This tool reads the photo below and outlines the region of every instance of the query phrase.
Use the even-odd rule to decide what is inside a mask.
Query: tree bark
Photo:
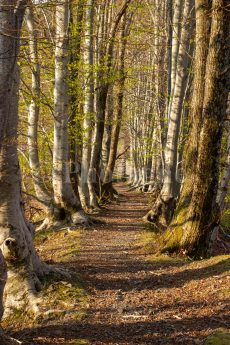
[[[79,192],[81,200],[83,207],[88,208],[90,203],[89,200],[88,179],[88,175],[92,143],[91,139],[92,131],[92,120],[94,113],[94,77],[93,73],[94,56],[93,52],[94,42],[93,36],[94,22],[94,0],[88,0],[86,3],[85,29],[84,50],[84,63],[86,71],[85,76],[86,83],[85,88],[84,110],[83,133],[82,157],[81,164],[81,176],[79,186]]]
[[[17,60],[20,44],[20,32],[25,9],[25,2],[10,1],[0,1],[0,20],[1,24],[0,47],[1,56],[0,63],[0,169],[0,193],[1,197],[0,216],[0,246],[5,260],[7,264],[8,276],[5,291],[5,314],[11,312],[13,308],[19,308],[23,306],[33,312],[37,312],[36,296],[36,292],[40,285],[38,277],[46,272],[46,265],[41,262],[35,250],[33,242],[33,227],[26,221],[21,198],[21,177],[17,151],[18,100],[19,72],[17,64]]]
[[[1,248],[0,250],[0,322],[3,315],[4,310],[3,305],[3,295],[6,282],[7,278],[7,270],[3,254],[2,253]],[[17,345],[22,343],[10,337],[5,335],[2,329],[0,329],[0,341],[1,345]]]
[[[144,218],[144,219],[155,223],[158,227],[166,228],[171,220],[175,206],[175,199],[178,191],[176,177],[178,144],[182,110],[186,85],[188,76],[189,56],[188,54],[193,25],[192,20],[192,0],[185,0],[182,27],[181,38],[178,55],[177,70],[172,102],[170,109],[170,115],[168,125],[167,138],[164,156],[165,160],[163,186],[160,194],[152,209]]]
[[[40,67],[38,55],[37,42],[37,32],[34,21],[33,4],[31,3],[26,10],[25,18],[29,34],[29,58],[31,66],[32,75],[31,79],[31,92],[32,92],[28,115],[28,145],[29,163],[32,175],[36,197],[45,205],[46,212],[50,212],[51,197],[49,194],[47,189],[41,176],[38,143],[38,127],[40,107],[40,100],[41,102],[40,93]]]
[[[113,62],[113,54],[115,41],[115,37],[121,20],[127,9],[129,4],[133,0],[126,0],[123,5],[121,9],[118,13],[112,26],[110,35],[107,47],[104,47],[104,43],[102,39],[100,48],[98,60],[100,65],[100,69],[98,75],[98,81],[96,97],[96,117],[95,126],[91,156],[90,166],[88,176],[88,185],[90,197],[90,207],[98,209],[97,195],[100,194],[100,168],[102,145],[103,138],[104,132],[104,127],[106,107],[107,97],[110,83],[112,66]],[[102,19],[102,25],[104,26],[104,19]],[[104,30],[103,26],[102,30]]]
[[[68,55],[68,36],[69,20],[68,16],[69,10],[67,0],[65,2],[56,6],[56,36],[55,59],[55,77],[54,100],[54,137],[53,160],[53,179],[54,201],[62,211],[59,215],[60,221],[67,221],[74,224],[87,223],[87,219],[83,212],[79,198],[75,193],[73,189],[70,177],[68,132],[68,123],[69,119],[68,112],[68,86],[67,82],[68,72],[68,64],[69,60]]]
[[[229,65],[230,53],[229,45],[230,19],[230,15],[227,9],[228,2],[225,0],[213,0],[212,7],[212,17],[208,54],[205,64],[205,82],[204,95],[202,105],[202,126],[200,129],[200,135],[198,143],[198,154],[196,168],[192,180],[193,191],[187,208],[185,204],[186,214],[185,214],[183,205],[179,202],[174,220],[163,237],[163,244],[162,251],[187,253],[196,257],[202,257],[207,256],[209,247],[208,243],[213,229],[218,225],[220,216],[216,202],[216,198],[218,187],[218,182],[220,147],[224,120],[226,112],[228,92],[230,85]],[[189,179],[191,184],[191,176],[190,174],[184,178]]]
[[[127,38],[129,34],[129,30],[131,22],[131,16],[127,21],[127,17],[125,14],[123,18],[121,37],[121,44],[119,62],[120,66],[119,67],[119,79],[118,84],[117,103],[117,107],[116,114],[112,128],[111,142],[110,147],[108,163],[106,167],[103,183],[103,197],[113,199],[114,191],[112,185],[112,178],[116,161],[117,154],[117,150],[122,119],[123,111],[124,85],[125,87],[125,54],[126,50]]]

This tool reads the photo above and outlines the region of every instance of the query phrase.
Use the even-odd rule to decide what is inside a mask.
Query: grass
[[[73,270],[74,266],[73,263],[77,258],[80,247],[80,230],[76,229],[70,232],[65,229],[57,232],[49,230],[37,232],[35,238],[35,244],[41,258],[45,261],[49,263],[61,266],[65,269],[69,269],[72,274],[68,278],[59,274],[51,274],[42,278],[42,289],[38,296],[38,301],[39,313],[35,318],[24,310],[16,310],[9,316],[3,320],[2,325],[5,328],[12,331],[19,330],[26,328],[33,328],[56,324],[72,322],[80,320],[85,314],[86,306],[88,302],[88,296],[78,275]],[[87,341],[83,339],[76,339],[65,343],[65,345],[88,345]],[[36,338],[34,344],[36,344]]]

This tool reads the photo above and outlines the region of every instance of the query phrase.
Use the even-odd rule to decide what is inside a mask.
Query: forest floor
[[[120,195],[118,201],[109,204],[97,218],[103,222],[89,228],[73,231],[66,229],[55,233],[50,231],[38,235],[36,241],[39,252],[43,259],[75,271],[77,275],[75,281],[53,278],[45,282],[45,291],[42,296],[41,315],[34,321],[28,316],[20,314],[16,321],[12,318],[5,321],[3,326],[8,328],[14,336],[21,340],[27,345],[54,345],[58,344],[87,345],[139,345],[150,344],[154,345],[203,344],[204,339],[215,330],[230,327],[229,290],[230,255],[217,256],[208,260],[194,261],[163,256],[155,257],[142,247],[149,235],[141,220],[148,208],[148,196],[137,192],[128,192],[125,184],[117,184]]]

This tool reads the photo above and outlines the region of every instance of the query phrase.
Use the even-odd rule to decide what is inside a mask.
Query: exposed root
[[[209,242],[209,247],[208,251],[210,256],[217,254],[215,253],[221,254],[219,253],[228,254],[230,253],[230,237],[219,224],[218,226],[214,227],[214,228],[211,234]]]
[[[105,183],[102,187],[101,195],[100,200],[103,203],[109,202],[114,200],[114,199],[118,197],[118,193],[114,187],[113,188],[112,182],[108,182],[110,183]]]
[[[172,198],[166,201],[165,201],[159,196],[156,201],[153,207],[143,218],[144,221],[152,223],[160,229],[166,229],[170,222],[172,218],[175,207],[175,200]]]
[[[19,341],[4,334],[3,330],[1,328],[0,330],[0,344],[3,345],[18,345],[23,343]]]
[[[89,217],[87,217],[87,215],[83,212],[85,211],[78,211],[74,213],[71,216],[71,223],[74,225],[89,225],[90,219],[89,221]]]
[[[91,221],[91,217],[87,216],[87,214],[82,210],[81,210],[71,214],[71,215],[61,220],[54,220],[53,217],[49,217],[45,218],[41,225],[40,225],[36,228],[36,232],[50,229],[50,228],[56,231],[64,228],[79,225],[83,225],[88,226],[94,223]]]

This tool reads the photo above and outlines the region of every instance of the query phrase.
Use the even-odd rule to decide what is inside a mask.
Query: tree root
[[[36,228],[36,232],[52,229],[56,231],[64,228],[78,226],[76,225],[81,225],[88,226],[93,224],[94,223],[91,216],[86,215],[82,210],[75,212],[69,217],[66,217],[62,220],[54,220],[53,217],[49,217],[45,218],[43,222]]]
[[[3,345],[18,345],[23,343],[19,341],[4,334],[3,330],[1,328],[0,330],[0,344]]]
[[[175,200],[172,198],[166,201],[165,201],[161,198],[160,194],[152,208],[143,218],[143,221],[153,223],[156,227],[163,230],[166,229],[170,222],[172,218],[175,207]]]

